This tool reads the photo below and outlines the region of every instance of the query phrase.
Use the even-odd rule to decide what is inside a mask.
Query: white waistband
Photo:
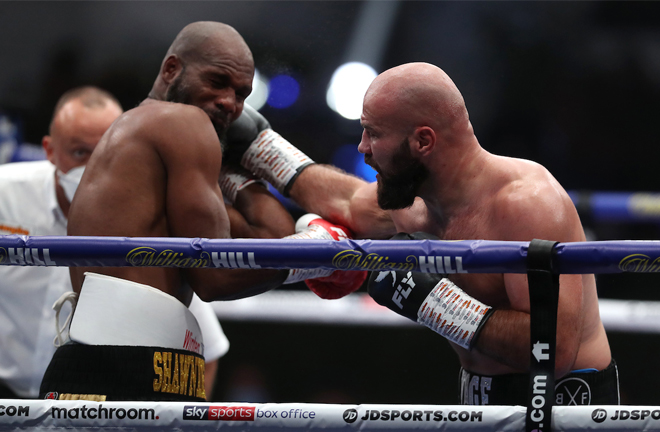
[[[99,274],[86,272],[84,281],[70,327],[70,337],[73,341],[90,345],[147,346],[187,350],[203,355],[203,339],[197,320],[187,307],[175,298],[155,288],[130,281]]]

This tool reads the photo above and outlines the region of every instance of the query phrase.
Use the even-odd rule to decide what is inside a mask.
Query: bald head
[[[53,111],[49,131],[52,134],[56,122],[60,123],[72,115],[72,107],[79,105],[83,108],[100,111],[101,110],[107,110],[116,114],[115,119],[122,111],[122,107],[118,100],[110,93],[100,88],[93,86],[80,86],[72,89],[64,93],[58,100]],[[69,104],[75,100],[77,104]],[[62,112],[66,106],[66,112]]]
[[[214,63],[218,57],[232,56],[242,61],[247,61],[253,64],[252,54],[247,44],[239,33],[232,27],[223,23],[208,21],[202,21],[189,24],[180,31],[168,50],[165,59],[172,55],[179,57],[184,64],[191,62]]]
[[[460,92],[449,76],[442,69],[427,63],[408,63],[388,70],[379,75],[370,86],[365,97],[365,106],[369,102],[377,105],[383,110],[383,114],[390,116],[403,127],[413,128],[422,124],[429,125],[439,132],[449,132],[455,130],[462,130],[468,127],[469,119],[464,100]]]
[[[87,86],[77,88],[67,92],[61,97],[56,105],[50,127],[49,135],[43,136],[42,143],[47,157],[61,172],[67,172],[72,168],[86,164],[89,157],[105,132],[110,126],[122,113],[122,109],[118,101],[110,93],[95,87]]]
[[[242,112],[244,101],[251,93],[254,74],[254,61],[250,50],[245,41],[235,29],[223,23],[203,21],[190,24],[181,30],[171,45],[162,63],[160,71],[149,94],[149,99],[172,102],[196,106],[206,112],[219,135],[223,134],[230,124],[238,118]]]

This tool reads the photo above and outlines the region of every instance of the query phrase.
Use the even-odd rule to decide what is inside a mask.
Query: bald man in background
[[[30,235],[66,235],[67,216],[70,204],[87,161],[104,133],[123,111],[119,103],[110,93],[93,86],[73,88],[62,95],[55,106],[48,134],[43,137],[42,144],[48,161],[14,163],[0,166],[0,233]],[[34,267],[0,266],[0,381],[0,398],[37,398],[43,374],[55,350],[55,313],[52,306],[61,295],[72,291],[68,267]],[[218,359],[228,351],[229,344],[211,307],[195,298],[192,309],[207,340],[207,390],[211,395]]]
[[[317,165],[273,131],[266,128],[253,143],[229,142],[229,150],[241,156],[233,156],[246,168],[272,183],[306,210],[351,229],[358,238],[427,239],[529,241],[535,238],[564,242],[585,241],[585,235],[575,207],[564,189],[545,168],[535,162],[491,154],[482,148],[475,135],[463,97],[449,76],[435,65],[411,62],[385,71],[374,80],[365,94],[361,122],[364,130],[358,149],[377,172],[377,183],[369,183],[328,166]],[[368,292],[376,301],[399,314],[428,327],[448,339],[462,364],[460,401],[464,404],[526,405],[530,357],[530,306],[526,274],[437,274],[388,271],[371,273]],[[557,387],[570,381],[584,383],[568,397],[563,389],[557,391],[557,404],[619,404],[618,373],[599,314],[594,275],[560,275],[556,359]],[[280,170],[296,173],[283,181],[271,168],[264,156],[279,153]],[[266,121],[254,115],[255,124]],[[462,305],[458,313],[449,306]]]

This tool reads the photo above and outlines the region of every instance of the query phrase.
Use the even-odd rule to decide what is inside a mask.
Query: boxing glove
[[[383,271],[370,273],[368,285],[368,293],[377,303],[403,316],[428,327],[442,336],[466,349],[470,349],[476,341],[480,330],[492,313],[492,308],[471,297],[443,275],[408,271]],[[391,240],[437,240],[438,238],[426,233],[418,232],[413,234],[401,233],[394,236]]]
[[[224,146],[223,159],[223,164],[240,166],[240,162],[243,155],[248,148],[261,132],[271,128],[268,120],[256,110],[247,104],[244,104],[243,111],[237,120],[232,123],[227,130],[222,140]]]
[[[234,164],[238,163],[257,176],[267,181],[286,197],[290,196],[289,192],[295,180],[304,168],[314,163],[314,161],[270,128],[268,121],[256,110],[246,104],[241,115],[229,128],[224,139],[226,157],[229,164]]]
[[[365,271],[352,271],[317,269],[291,269],[285,284],[297,282],[304,280],[309,289],[321,298],[326,299],[337,299],[345,296],[355,291],[361,287],[369,274]],[[296,234],[284,238],[293,239],[316,239],[341,240],[351,238],[351,234],[348,229],[331,223],[314,214],[308,214],[301,217],[296,224]]]

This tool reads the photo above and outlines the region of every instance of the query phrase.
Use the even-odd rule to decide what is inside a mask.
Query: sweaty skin
[[[291,197],[306,210],[348,227],[360,238],[388,238],[398,232],[425,231],[447,240],[478,239],[512,241],[529,241],[535,238],[564,242],[585,241],[585,236],[578,215],[567,193],[545,168],[534,162],[494,155],[483,149],[474,134],[462,96],[452,81],[442,70],[429,64],[413,63],[390,69],[376,78],[366,94],[361,120],[364,130],[358,150],[365,154],[365,161],[379,171],[379,176],[396,171],[399,160],[392,156],[406,139],[413,158],[420,160],[430,173],[422,183],[409,207],[396,210],[382,210],[378,205],[376,183],[370,184],[326,166],[314,165],[303,171],[291,190]],[[525,274],[453,274],[449,278],[470,295],[497,309],[485,325],[473,349],[469,351],[452,343],[463,367],[473,372],[486,375],[528,372],[530,358],[529,303],[527,279]],[[611,361],[610,348],[599,314],[594,275],[561,275],[558,311],[556,373],[559,378],[574,369],[588,368],[605,369]]]
[[[103,137],[90,159],[69,212],[68,235],[81,236],[175,237],[230,238],[230,220],[218,183],[222,161],[222,151],[218,136],[241,114],[245,97],[250,93],[254,67],[251,54],[245,43],[235,30],[225,24],[204,22],[188,25],[179,35],[170,48],[148,99],[139,106],[120,116]],[[74,288],[79,293],[85,271],[92,271],[149,285],[171,295],[188,305],[193,290],[205,301],[239,298],[257,294],[277,286],[285,279],[287,272],[279,270],[186,269],[147,267],[72,267],[70,271]],[[185,103],[167,102],[167,98]],[[249,221],[243,227],[248,234]],[[230,209],[235,219],[239,213]],[[255,190],[260,185],[245,189]]]

